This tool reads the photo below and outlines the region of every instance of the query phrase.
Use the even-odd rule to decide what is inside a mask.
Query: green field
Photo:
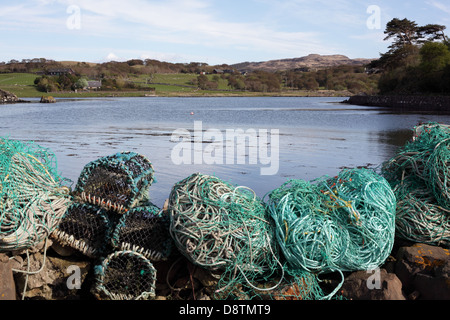
[[[176,91],[185,92],[188,90],[192,91],[197,89],[196,86],[191,83],[191,80],[195,79],[199,76],[196,74],[187,74],[179,73],[177,74],[155,74],[151,76],[146,75],[142,75],[135,78],[131,78],[132,81],[142,84],[146,84],[147,80],[149,80],[152,82],[148,86],[155,87],[159,84],[166,84],[164,87],[161,87],[162,90],[172,92]],[[221,91],[225,90],[229,92],[228,81],[219,77],[217,90]],[[214,81],[214,75],[207,75],[209,81]],[[167,84],[170,84],[169,87]],[[180,87],[185,86],[187,87]]]
[[[92,92],[54,92],[46,93],[38,91],[34,85],[34,81],[38,76],[34,74],[20,73],[6,73],[0,75],[0,88],[15,94],[20,98],[33,97],[39,97],[43,95],[51,95],[57,97],[99,96],[143,96],[150,93],[149,91],[114,91]],[[223,93],[222,90],[227,90],[227,80],[219,79],[219,91],[201,90],[189,83],[193,79],[198,76],[195,74],[155,74],[152,78],[152,83],[146,83],[150,76],[144,75],[137,77],[130,77],[130,81],[134,82],[139,85],[146,87],[151,87],[156,89],[156,95],[168,96],[177,95],[199,95]],[[212,74],[207,76],[212,80]]]
[[[196,74],[161,74],[134,76],[130,76],[129,80],[141,86],[155,88],[155,91],[141,90],[106,91],[78,92],[52,92],[46,93],[38,91],[34,84],[34,80],[38,77],[36,74],[20,73],[5,73],[0,75],[0,89],[11,92],[21,98],[39,97],[43,96],[66,97],[106,97],[110,96],[123,97],[136,97],[149,95],[164,96],[347,96],[346,92],[341,93],[332,91],[321,90],[317,91],[285,90],[279,93],[270,93],[234,91],[229,90],[227,80],[219,77],[217,90],[201,90],[196,86],[189,82],[199,76]],[[213,81],[214,75],[207,75],[210,81]]]
[[[34,85],[34,81],[37,76],[36,74],[20,73],[5,73],[0,75],[0,89],[8,91],[15,94],[19,97],[33,97],[40,96],[43,94],[39,92]]]

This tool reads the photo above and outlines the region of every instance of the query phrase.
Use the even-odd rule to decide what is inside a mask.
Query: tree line
[[[44,92],[73,91],[85,89],[89,86],[88,79],[84,76],[79,76],[71,74],[62,74],[58,76],[41,75],[34,80],[34,84],[39,91]],[[141,90],[143,91],[152,90],[152,88],[138,84],[132,81],[128,81],[121,78],[104,78],[102,82],[101,90],[105,91],[130,90]]]
[[[40,91],[74,90],[85,87],[87,79],[102,79],[104,89],[114,90],[129,89],[144,89],[141,85],[127,79],[145,74],[150,80],[155,73],[176,73],[199,74],[188,83],[203,90],[214,90],[218,88],[219,79],[226,79],[229,89],[234,90],[261,92],[279,92],[283,90],[324,90],[347,91],[353,94],[450,94],[450,42],[445,33],[446,27],[438,24],[429,24],[422,26],[411,20],[394,18],[386,24],[385,39],[392,41],[388,51],[366,66],[342,66],[312,70],[303,68],[274,72],[270,72],[259,70],[243,74],[228,65],[212,66],[202,62],[172,63],[149,59],[134,59],[123,62],[114,61],[96,64],[79,62],[71,66],[75,74],[67,74],[59,76],[47,76],[44,71],[57,67],[65,67],[61,63],[43,58],[27,59],[20,61],[12,60],[7,63],[0,63],[0,72],[33,72],[42,71],[44,75],[36,78],[35,84]],[[228,69],[227,74],[216,75],[211,78],[204,74],[213,73],[215,68]]]
[[[372,62],[369,66],[370,70],[381,74],[378,86],[380,94],[435,94],[446,95],[450,94],[450,43],[449,39],[445,34],[446,26],[435,24],[428,24],[424,26],[420,26],[414,21],[407,19],[401,19],[395,18],[387,23],[385,32],[386,36],[384,40],[393,40],[386,53],[381,54],[379,59]]]
[[[318,89],[341,91],[348,91],[354,94],[376,94],[378,89],[377,86],[380,75],[367,73],[367,69],[365,66],[344,65],[307,72],[291,70],[281,73],[286,87],[290,88],[306,90],[320,90]]]

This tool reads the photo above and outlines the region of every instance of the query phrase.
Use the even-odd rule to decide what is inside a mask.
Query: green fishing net
[[[334,178],[325,177],[312,182],[301,180],[292,180],[270,193],[268,197],[268,203],[271,214],[276,224],[278,242],[291,268],[326,273],[326,272],[367,270],[376,268],[384,262],[392,250],[395,231],[395,214],[396,202],[392,189],[385,179],[368,169],[349,169],[341,172]]]
[[[170,232],[178,249],[194,264],[210,270],[219,270],[223,271],[218,291],[224,296],[228,296],[237,283],[244,283],[251,286],[259,280],[269,276],[277,267],[276,245],[274,241],[273,229],[264,204],[250,189],[243,187],[236,187],[214,176],[196,173],[175,184],[169,196]]]
[[[398,236],[407,240],[435,245],[450,246],[450,196],[449,192],[450,180],[449,162],[450,158],[450,126],[432,122],[416,126],[413,131],[413,139],[400,148],[393,158],[383,163],[382,172],[393,188],[398,202],[396,224]]]
[[[307,271],[318,275],[336,272],[341,274],[341,283],[326,297],[333,297],[344,281],[343,271],[372,270],[383,264],[390,254],[394,244],[395,228],[395,215],[396,203],[394,193],[386,180],[370,169],[347,169],[332,178],[326,176],[312,181],[299,180],[295,179],[287,182],[279,188],[269,193],[267,202],[270,213],[276,224],[276,234],[279,246],[287,262],[286,270],[291,272],[300,271]]]
[[[51,151],[32,142],[23,142],[0,137],[0,251],[21,250],[33,247],[47,238],[57,226],[71,203],[70,189],[65,185],[68,181],[60,176],[57,171],[56,157]]]
[[[246,300],[250,299],[301,300],[319,299],[325,296],[321,289],[316,275],[306,271],[286,270],[283,259],[280,254],[275,233],[275,226],[263,201],[255,195],[254,191],[246,187],[233,185],[214,176],[195,173],[174,185],[169,197],[170,232],[177,248],[189,261],[216,274],[219,278],[213,298],[220,300]]]

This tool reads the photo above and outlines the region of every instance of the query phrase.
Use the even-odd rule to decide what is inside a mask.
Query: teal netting
[[[294,180],[289,181],[269,194],[267,202],[271,215],[276,223],[276,232],[278,243],[287,262],[288,270],[303,270],[318,274],[325,273],[375,269],[385,262],[393,247],[395,232],[395,216],[396,202],[394,194],[387,181],[370,169],[351,169],[342,171],[335,178],[323,177],[314,181]]]
[[[251,189],[241,186],[234,186],[214,176],[196,173],[175,184],[169,196],[170,232],[179,251],[191,262],[219,275],[218,285],[213,298],[222,300],[245,299],[272,299],[283,300],[288,299],[305,300],[320,299],[326,297],[319,285],[317,276],[307,271],[299,270],[287,270],[280,255],[275,232],[275,227],[265,204]]]
[[[450,195],[448,191],[450,184],[450,172],[448,164],[450,160],[450,126],[434,123],[428,123],[413,128],[413,139],[400,148],[393,158],[383,164],[382,173],[390,183],[395,193],[397,200],[397,212],[396,223],[398,236],[407,240],[437,245],[450,246]]]
[[[197,173],[190,176],[174,185],[169,197],[170,232],[179,250],[194,264],[210,270],[220,270],[224,272],[217,292],[230,292],[236,283],[245,283],[251,286],[260,278],[272,274],[279,264],[276,253],[276,245],[270,219],[267,214],[265,204],[255,195],[253,191],[243,187],[236,187],[216,177]]]
[[[51,151],[32,142],[24,142],[0,138],[0,251],[6,251],[28,249],[45,240],[57,226],[71,202],[70,189],[64,185],[68,181],[60,176],[57,171],[56,157]]]

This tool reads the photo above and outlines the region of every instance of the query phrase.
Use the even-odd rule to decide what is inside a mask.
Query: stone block
[[[342,296],[348,299],[357,300],[406,300],[406,299],[402,291],[402,283],[395,274],[389,273],[384,269],[379,269],[372,272],[362,271],[358,271],[351,274],[345,279],[341,292]]]
[[[9,257],[4,254],[0,254],[0,300],[16,300],[16,292],[15,285],[12,268],[10,262]]]
[[[397,263],[395,268],[395,272],[403,284],[405,293],[409,295],[413,293],[416,299],[429,300],[450,300],[450,251],[444,248],[425,244],[416,244],[412,246],[400,248],[397,255]]]

